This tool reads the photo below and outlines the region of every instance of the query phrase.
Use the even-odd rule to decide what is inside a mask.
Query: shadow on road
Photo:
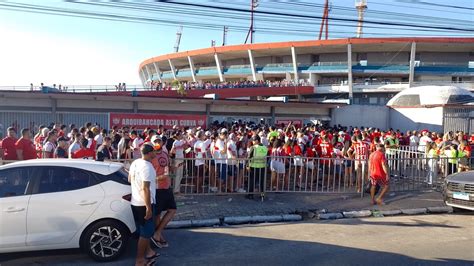
[[[457,259],[448,259],[442,258],[432,259],[420,259],[400,254],[388,252],[342,246],[345,238],[341,237],[341,245],[336,245],[314,242],[277,239],[257,237],[237,236],[231,232],[204,232],[204,230],[190,230],[171,230],[167,232],[170,247],[160,251],[162,255],[158,261],[159,265],[274,265],[403,265],[472,265],[472,261]],[[4,266],[11,265],[99,265],[77,250],[32,252],[9,254],[1,254],[0,265]],[[134,261],[135,249],[135,241],[132,242],[127,253],[116,262],[99,264],[102,265],[132,265]],[[382,239],[378,244],[383,247]],[[385,224],[392,226],[391,222]]]

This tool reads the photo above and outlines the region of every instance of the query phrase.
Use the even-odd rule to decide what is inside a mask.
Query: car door
[[[26,227],[28,204],[30,198],[31,182],[31,176],[32,172],[28,168],[20,167],[19,168],[15,168],[0,170],[0,248],[24,247],[26,244]]]
[[[37,177],[37,181],[30,200],[27,218],[27,245],[48,245],[63,244],[70,241],[93,213],[104,199],[104,190],[97,183],[93,174],[87,171],[70,167],[40,167],[41,174]]]

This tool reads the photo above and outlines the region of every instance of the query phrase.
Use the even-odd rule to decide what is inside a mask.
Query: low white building
[[[387,104],[390,109],[390,127],[402,130],[416,130],[427,129],[432,131],[443,132],[455,130],[460,130],[472,132],[474,129],[471,125],[474,118],[474,94],[464,89],[453,86],[421,86],[407,89],[394,96]]]

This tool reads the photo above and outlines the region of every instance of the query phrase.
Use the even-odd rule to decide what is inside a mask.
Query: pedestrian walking
[[[164,238],[162,233],[166,226],[172,219],[176,213],[176,204],[171,186],[171,180],[169,175],[171,162],[168,154],[164,147],[163,139],[157,135],[152,138],[152,142],[154,146],[156,157],[151,161],[156,173],[156,207],[155,230],[154,234],[151,240],[154,245],[159,248],[163,248],[168,247],[168,243]],[[164,212],[164,216],[162,218],[160,214]]]
[[[156,260],[159,254],[150,248],[150,241],[154,232],[154,210],[156,202],[156,173],[151,162],[155,157],[154,147],[150,144],[144,144],[141,148],[142,157],[136,160],[131,164],[128,179],[131,184],[132,195],[131,200],[132,210],[139,236],[137,248],[137,253],[135,265],[152,265]]]
[[[371,199],[373,204],[384,205],[383,198],[389,188],[389,171],[386,157],[385,156],[385,148],[384,144],[379,144],[376,151],[370,155],[369,160],[369,171],[371,186],[370,195],[371,193]],[[378,184],[382,189],[376,200],[375,198],[375,191]]]

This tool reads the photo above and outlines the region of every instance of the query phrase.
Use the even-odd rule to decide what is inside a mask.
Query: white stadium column
[[[153,62],[153,66],[154,66],[157,77],[160,83],[161,81],[162,83],[161,76],[161,72],[159,68],[156,63],[157,62]]]
[[[412,42],[411,49],[410,59],[409,74],[409,87],[412,87],[414,80],[414,73],[416,54],[416,42]]]
[[[297,58],[295,47],[292,46],[291,49],[292,59],[293,63],[294,79],[295,83],[298,83],[299,79],[298,75],[298,71]]]
[[[257,81],[256,72],[256,68],[254,63],[254,59],[252,51],[249,48],[248,52],[249,60],[251,67],[253,81],[255,82]]]
[[[192,59],[189,55],[188,57],[188,60],[189,64],[192,77],[193,81],[193,82],[197,82],[196,77],[195,69],[193,60]]]
[[[143,70],[143,67],[140,71],[141,76],[142,86],[145,87],[146,83],[146,78],[145,74]]]
[[[223,70],[221,66],[222,65],[219,57],[217,53],[215,53],[214,56],[216,64],[216,66],[219,77],[220,82],[224,82],[225,81],[223,75]]]
[[[352,45],[349,43],[347,47],[348,65],[348,82],[349,100],[350,104],[352,104],[353,98],[353,88],[352,63]]]
[[[150,80],[150,83],[152,79],[151,72],[149,70],[148,65],[145,65],[145,68],[148,78],[147,80]]]
[[[170,67],[173,77],[176,81],[177,78],[176,75],[176,71],[173,63],[169,58],[168,60]]]

